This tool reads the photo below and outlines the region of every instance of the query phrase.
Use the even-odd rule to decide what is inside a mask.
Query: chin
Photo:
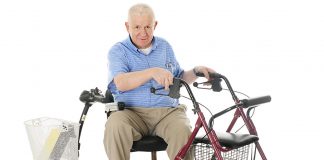
[[[149,47],[149,44],[145,43],[146,44],[143,43],[141,43],[137,46],[142,49],[145,48]]]

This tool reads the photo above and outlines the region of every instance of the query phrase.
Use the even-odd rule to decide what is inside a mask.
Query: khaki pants
[[[183,104],[175,108],[144,108],[138,107],[128,108],[122,111],[113,112],[109,117],[106,123],[106,126],[104,140],[104,144],[107,155],[110,160],[130,160],[130,150],[132,146],[133,142],[141,139],[143,135],[157,135],[164,139],[168,145],[167,149],[167,153],[170,159],[170,160],[174,160],[174,159],[178,152],[187,141],[191,133],[191,128],[189,120],[186,115],[186,108]],[[186,158],[186,160],[192,160],[191,152]]]

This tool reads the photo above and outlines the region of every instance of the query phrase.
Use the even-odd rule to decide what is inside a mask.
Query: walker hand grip
[[[269,102],[271,101],[271,97],[269,95],[267,96],[263,96],[254,98],[246,99],[241,100],[241,101],[243,104],[243,108],[248,108],[248,107],[257,105]]]
[[[222,76],[220,74],[216,73],[209,73],[209,77],[212,78],[219,78]],[[200,72],[194,73],[197,75],[195,76],[201,77],[205,77],[204,73]]]

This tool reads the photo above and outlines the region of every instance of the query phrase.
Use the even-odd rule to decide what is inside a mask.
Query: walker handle
[[[212,86],[212,90],[215,92],[219,92],[222,91],[221,81],[222,81],[223,76],[221,74],[215,73],[211,73],[209,72],[210,81],[209,79],[208,84],[209,82]],[[199,72],[195,73],[197,75],[195,76],[201,77],[205,77],[205,75],[203,73]],[[196,87],[197,87],[198,83],[196,83],[192,84]]]
[[[257,105],[269,102],[271,101],[271,96],[269,95],[265,96],[263,96],[254,98],[246,99],[241,100],[241,101],[243,104],[243,108],[248,108],[248,107]]]
[[[216,73],[210,73],[209,71],[209,77],[212,78],[221,78],[222,76],[220,74]],[[205,77],[204,73],[200,72],[194,73],[197,75],[195,76],[201,77]]]

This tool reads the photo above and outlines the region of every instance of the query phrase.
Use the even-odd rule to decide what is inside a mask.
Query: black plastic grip
[[[79,98],[80,101],[85,102],[89,102],[91,97],[91,93],[88,91],[84,90],[81,94]]]
[[[105,103],[106,99],[104,96],[99,93],[95,92],[92,90],[93,91],[88,91],[84,90],[81,94],[79,98],[80,100],[81,101],[85,103],[92,102],[98,102]]]
[[[181,83],[181,79],[177,78],[173,78],[173,84],[169,86],[169,94],[167,95],[163,95],[165,96],[170,96],[171,98],[178,99],[180,98],[180,87],[182,86]],[[160,90],[164,89],[164,87],[158,88],[151,87],[150,90],[151,93],[158,95],[162,95],[163,94],[156,94],[157,89],[158,90]]]
[[[220,74],[216,73],[209,73],[209,77],[212,78],[220,78],[221,77]],[[204,73],[200,72],[196,72],[196,74],[195,72],[196,76],[201,77],[205,77]]]
[[[195,73],[195,75],[199,77],[204,77],[204,74],[200,72]]]
[[[257,105],[269,102],[271,101],[271,96],[267,95],[268,96],[263,96],[254,98],[246,99],[241,100],[241,101],[243,104],[243,108],[248,108],[248,107]]]

